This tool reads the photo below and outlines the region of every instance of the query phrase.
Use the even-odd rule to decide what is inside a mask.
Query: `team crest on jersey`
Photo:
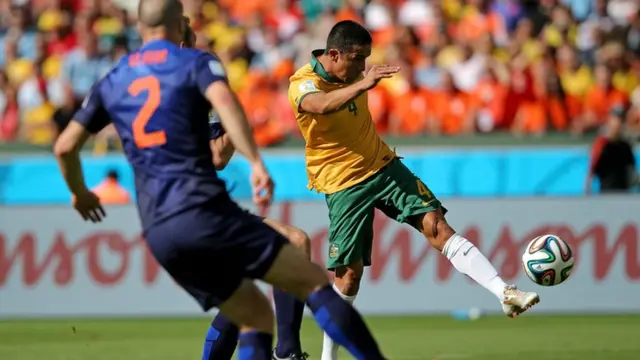
[[[337,245],[332,243],[329,249],[329,258],[334,258],[338,257],[339,253],[339,249]]]
[[[225,76],[225,72],[224,69],[219,61],[214,60],[210,60],[208,63],[209,68],[213,75],[220,76]]]
[[[313,81],[309,80],[302,82],[299,86],[299,91],[302,93],[306,93],[311,91],[315,91],[316,89],[315,85],[314,85]]]

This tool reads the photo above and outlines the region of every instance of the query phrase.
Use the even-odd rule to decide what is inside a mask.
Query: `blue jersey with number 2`
[[[92,133],[96,133],[110,123],[114,125],[121,139],[125,153],[134,170],[137,200],[142,224],[145,230],[159,222],[193,208],[214,200],[217,195],[226,191],[224,182],[218,178],[211,160],[209,142],[211,129],[207,120],[212,110],[204,95],[207,88],[214,82],[227,80],[219,59],[212,54],[194,49],[184,49],[167,41],[154,41],[146,44],[136,51],[124,57],[114,69],[93,87],[74,119]]]

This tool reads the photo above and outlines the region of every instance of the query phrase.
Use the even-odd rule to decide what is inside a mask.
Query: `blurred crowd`
[[[549,131],[567,132],[577,136],[598,129],[614,116],[633,132],[640,128],[640,28],[639,1],[633,0],[291,0],[184,0],[185,9],[198,36],[196,47],[216,52],[225,63],[231,84],[238,93],[253,126],[258,143],[266,147],[300,135],[287,99],[288,76],[309,60],[311,50],[323,48],[328,31],[336,21],[350,19],[364,23],[373,33],[374,45],[369,64],[383,63],[401,65],[401,75],[383,82],[368,94],[373,119],[380,133],[397,136],[450,135],[508,131],[517,136],[542,134]],[[50,144],[64,127],[90,88],[128,51],[140,45],[130,0],[0,0],[0,142],[22,141],[42,145]],[[114,130],[108,128],[98,138],[107,146]]]

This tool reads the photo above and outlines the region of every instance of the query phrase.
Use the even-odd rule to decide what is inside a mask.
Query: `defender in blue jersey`
[[[304,309],[304,304],[293,296],[275,287],[273,292],[276,314],[277,343],[272,355],[272,360],[303,360],[308,359],[308,354],[302,350],[300,336],[301,325]],[[237,346],[239,331],[238,327],[222,314],[218,314],[213,320],[205,338],[205,344],[202,357],[203,360],[231,360]],[[218,116],[212,111],[209,116],[209,127],[210,145],[214,165],[217,170],[223,170],[234,155],[235,149]],[[296,227],[284,224],[273,219],[263,218],[264,222],[288,239],[291,244],[304,251],[306,255],[310,258],[310,240],[304,231]],[[193,47],[197,40],[195,32],[191,29],[188,18],[185,18],[186,26],[185,35],[182,46]]]
[[[196,50],[179,48],[185,29],[182,4],[179,0],[140,0],[138,22],[144,46],[126,57],[92,89],[78,112],[56,142],[54,149],[63,176],[72,193],[73,205],[85,220],[101,221],[105,214],[97,197],[88,190],[83,177],[79,153],[90,134],[98,132],[112,121],[120,137],[127,157],[134,170],[138,210],[145,238],[156,260],[206,311],[215,306],[241,328],[238,355],[239,360],[270,360],[273,337],[274,315],[268,300],[252,281],[261,279],[294,295],[308,305],[322,329],[358,359],[385,359],[360,315],[333,290],[324,271],[259,218],[246,212],[231,200],[211,161],[207,116],[213,105],[233,144],[249,161],[255,202],[262,207],[268,205],[272,198],[273,184],[251,135],[251,130],[237,99],[228,86],[223,67],[215,56]]]

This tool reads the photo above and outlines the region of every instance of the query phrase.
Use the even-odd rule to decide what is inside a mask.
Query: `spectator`
[[[106,175],[105,179],[91,190],[99,197],[101,203],[105,205],[124,205],[131,202],[131,198],[129,193],[119,182],[119,176],[117,170],[109,170]]]
[[[327,33],[336,20],[349,19],[364,22],[371,29],[374,41],[369,64],[389,63],[401,66],[404,73],[384,81],[368,93],[372,117],[379,132],[401,135],[432,133],[458,134],[471,132],[510,131],[519,135],[543,135],[547,130],[570,131],[579,135],[604,123],[612,106],[621,102],[610,99],[629,97],[640,87],[640,28],[638,2],[633,0],[373,0],[246,0],[185,0],[185,9],[198,36],[196,47],[206,51],[215,50],[225,65],[232,87],[241,93],[261,144],[268,146],[300,134],[291,113],[285,111],[287,80],[293,70],[307,63],[312,50],[324,48]],[[64,127],[89,89],[124,53],[140,44],[134,20],[135,7],[128,0],[33,0],[20,3],[4,1],[0,21],[0,68],[6,72],[13,87],[0,93],[0,112],[7,120],[10,136],[3,137],[45,143]],[[108,128],[96,138],[96,152],[101,153],[117,146]],[[630,127],[640,129],[640,108],[636,104],[628,113]],[[600,66],[608,67],[609,74],[605,76]],[[17,123],[12,121],[17,110],[19,118]],[[422,111],[423,96],[428,107]],[[594,85],[594,70],[599,81]]]
[[[582,132],[598,128],[604,124],[610,116],[612,109],[625,109],[628,105],[628,97],[623,93],[613,87],[611,72],[606,65],[601,64],[596,67],[595,72],[595,82],[589,89],[586,95],[584,108],[585,114],[581,122],[576,123],[576,131]]]
[[[447,135],[468,134],[475,131],[475,125],[474,121],[476,113],[475,105],[470,95],[461,91],[456,87],[451,74],[447,72],[443,77],[442,89],[436,92],[430,93],[428,97],[429,110],[428,128],[430,133],[435,134],[443,133]]]
[[[81,35],[79,47],[69,53],[66,57],[63,72],[63,76],[67,86],[76,106],[78,106],[94,84],[99,80],[112,68],[112,61],[106,57],[101,55],[98,51],[98,45],[96,36],[91,33]]]
[[[9,82],[7,77],[4,72],[0,72],[0,141],[12,141],[17,137],[19,124],[19,110],[16,91]]]
[[[597,178],[599,181],[600,193],[607,193],[626,192],[630,190],[632,186],[638,185],[638,176],[635,165],[635,157],[633,153],[633,148],[629,141],[624,138],[623,131],[625,113],[624,109],[620,107],[616,107],[610,112],[604,136],[600,136],[593,145],[589,170],[585,185],[585,189],[587,193],[591,193],[593,178]]]

